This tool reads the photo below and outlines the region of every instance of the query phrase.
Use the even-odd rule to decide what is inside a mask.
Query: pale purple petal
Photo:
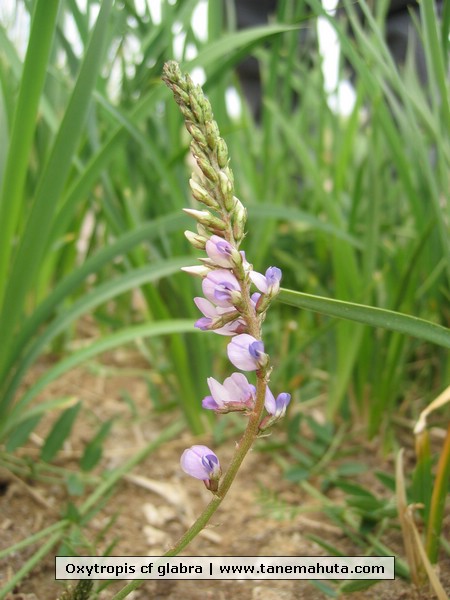
[[[269,414],[274,415],[276,411],[276,402],[274,397],[271,391],[267,385],[265,397],[265,408]]]
[[[212,396],[206,396],[202,401],[202,406],[203,408],[208,409],[215,410],[219,408],[219,406],[215,401]]]
[[[265,277],[267,282],[270,287],[279,286],[282,276],[282,271],[277,267],[270,267],[266,270]]]
[[[219,383],[218,381],[211,377],[207,379],[208,386],[211,392],[211,394],[215,401],[218,406],[222,406],[228,402],[230,402],[232,399],[228,390],[225,386]]]
[[[265,293],[269,292],[268,291],[268,284],[265,276],[258,272],[254,271],[250,271],[249,276],[251,280],[260,292]]]
[[[216,307],[204,298],[200,297],[195,297],[194,302],[199,310],[202,312],[205,317],[214,318],[217,316],[217,312]]]
[[[227,336],[234,336],[241,331],[242,331],[242,327],[246,327],[245,326],[244,322],[240,319],[227,324],[220,328],[212,330],[216,334]]]
[[[282,418],[290,401],[291,397],[289,393],[281,393],[277,396],[276,401],[273,395],[269,388],[267,386],[266,390],[265,403],[265,407],[268,413],[278,419]]]
[[[251,301],[255,308],[258,301],[261,297],[261,294],[257,292],[256,292],[251,295]]]
[[[240,401],[248,399],[252,395],[252,391],[246,377],[241,373],[234,373],[224,381],[224,385],[227,389],[231,397]]]
[[[255,340],[255,341],[250,344],[248,348],[248,350],[250,354],[258,363],[264,353],[264,345],[262,341]]]
[[[241,334],[234,337],[232,341],[228,344],[227,351],[229,359],[233,365],[242,370],[247,371],[251,371],[259,369],[261,365],[262,354],[264,351],[264,344],[249,334]]]
[[[210,329],[212,325],[212,319],[208,317],[203,317],[199,319],[194,323],[194,327],[204,331],[210,330]]]
[[[228,308],[215,306],[210,302],[204,298],[200,297],[195,297],[194,301],[196,305],[205,317],[197,320],[194,326],[203,330],[210,330],[220,335],[233,336],[245,330],[246,326],[245,322],[239,317],[232,321],[218,328],[212,328],[214,320],[221,316],[234,310],[233,306]]]
[[[248,262],[246,258],[245,251],[240,251],[240,254],[242,258],[242,265],[244,269],[246,272],[250,272],[252,269],[252,265]]]
[[[245,404],[253,404],[255,397],[255,393],[256,389],[254,385],[250,384],[242,373],[234,373],[224,381],[224,388],[225,386],[234,402],[238,401],[239,402]]]
[[[286,409],[289,404],[291,399],[291,395],[288,393],[280,393],[277,397],[276,401],[277,411],[277,416],[282,417],[285,415]]]

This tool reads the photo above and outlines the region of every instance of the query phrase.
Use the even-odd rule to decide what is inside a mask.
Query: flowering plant
[[[228,469],[222,478],[219,460],[214,452],[206,446],[196,445],[184,451],[181,460],[181,467],[187,474],[202,480],[215,497],[202,515],[169,554],[177,554],[207,522],[227,492],[246,454],[259,434],[284,416],[291,395],[284,391],[275,398],[268,385],[272,367],[262,339],[262,325],[271,302],[279,291],[282,274],[279,268],[272,266],[263,274],[254,271],[240,247],[245,235],[246,210],[234,193],[234,182],[225,141],[221,137],[209,103],[200,87],[194,84],[188,75],[182,75],[177,63],[172,61],[165,64],[163,79],[172,91],[184,117],[186,127],[192,137],[191,150],[198,167],[189,182],[193,197],[204,206],[204,210],[184,209],[197,223],[196,232],[186,231],[185,236],[195,248],[205,251],[207,256],[200,258],[202,265],[183,268],[187,273],[201,278],[204,297],[195,297],[194,302],[203,315],[194,323],[197,328],[230,337],[226,353],[233,366],[242,371],[256,372],[256,385],[250,383],[244,373],[234,372],[221,383],[211,376],[207,381],[210,392],[202,401],[202,407],[220,413],[239,411],[248,419],[248,424]]]
[[[182,268],[189,274],[201,278],[204,297],[195,297],[194,302],[203,315],[194,323],[197,328],[231,338],[227,346],[227,355],[233,366],[242,371],[255,372],[257,385],[251,383],[243,373],[234,372],[221,383],[212,377],[206,379],[211,394],[203,397],[202,406],[219,414],[238,411],[248,420],[244,434],[237,444],[231,463],[223,475],[219,459],[213,450],[204,445],[194,445],[183,452],[180,461],[181,468],[189,475],[204,482],[214,496],[197,519],[180,539],[164,556],[174,556],[180,553],[206,525],[226,495],[246,455],[256,438],[284,416],[290,400],[290,394],[283,392],[275,398],[268,385],[272,368],[262,340],[262,325],[271,302],[280,290],[281,269],[271,266],[262,274],[255,271],[239,247],[245,235],[246,210],[234,193],[233,175],[230,168],[226,143],[221,137],[209,103],[200,87],[195,85],[188,75],[183,76],[177,63],[170,61],[164,65],[163,79],[173,93],[185,120],[186,127],[192,137],[191,150],[199,169],[191,178],[190,185],[193,197],[205,206],[207,210],[183,209],[197,221],[197,232],[185,231],[186,237],[195,248],[205,251],[207,256],[200,258],[202,265]],[[113,599],[121,600],[141,584],[137,579],[124,587]]]

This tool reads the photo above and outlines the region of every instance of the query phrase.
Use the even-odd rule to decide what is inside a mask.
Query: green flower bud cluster
[[[178,63],[170,61],[164,65],[163,80],[172,91],[184,117],[186,127],[192,138],[191,150],[199,169],[199,174],[193,174],[189,184],[194,199],[208,207],[209,211],[198,211],[186,209],[186,213],[193,217],[197,222],[197,233],[186,232],[187,239],[198,249],[203,249],[209,235],[220,235],[237,249],[245,234],[246,211],[243,205],[234,195],[234,180],[232,171],[229,165],[228,149],[225,141],[220,136],[218,125],[214,119],[210,103],[199,86],[194,84],[189,75],[182,75]]]

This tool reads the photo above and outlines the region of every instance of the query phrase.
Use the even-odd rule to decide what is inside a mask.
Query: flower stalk
[[[194,199],[204,206],[203,210],[184,209],[197,223],[197,233],[185,232],[187,239],[195,248],[205,250],[207,258],[201,259],[207,271],[195,267],[186,269],[189,274],[202,277],[202,288],[205,298],[195,298],[195,303],[204,315],[195,325],[201,329],[232,337],[227,349],[230,362],[238,369],[256,373],[256,386],[250,385],[244,375],[235,373],[221,384],[212,378],[207,379],[212,395],[204,398],[203,407],[221,413],[240,410],[248,419],[247,426],[227,470],[216,488],[211,489],[209,479],[204,479],[205,483],[215,496],[194,525],[168,553],[177,554],[207,522],[228,491],[244,458],[259,434],[283,416],[290,399],[289,393],[280,394],[276,401],[268,386],[271,371],[270,358],[265,352],[262,336],[262,324],[271,301],[280,290],[281,270],[270,266],[265,275],[255,272],[239,247],[245,235],[246,209],[235,195],[233,174],[229,164],[228,147],[221,136],[210,105],[200,86],[195,85],[189,76],[182,74],[177,63],[170,61],[164,67],[163,80],[170,89],[185,119],[185,126],[192,138],[191,151],[199,169],[189,181]],[[187,473],[199,478],[198,470],[194,468],[190,471],[182,461],[182,467]],[[262,421],[264,406],[268,413]],[[259,292],[252,293],[252,284]]]

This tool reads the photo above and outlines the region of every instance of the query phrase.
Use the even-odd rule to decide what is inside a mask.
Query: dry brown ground
[[[325,551],[306,537],[310,532],[320,536],[349,554],[361,554],[360,549],[353,548],[338,529],[326,520],[308,496],[284,479],[280,468],[264,454],[254,450],[247,458],[231,491],[205,531],[184,551],[184,555],[207,556],[266,556],[279,555],[308,556],[323,555]],[[166,443],[134,469],[130,477],[120,483],[106,505],[89,523],[86,534],[92,540],[110,524],[96,550],[100,554],[114,542],[112,554],[117,556],[156,555],[162,553],[177,540],[209,500],[210,495],[200,483],[184,475],[179,468],[179,457],[183,449],[195,443],[209,443],[208,438],[196,439],[186,431],[176,439]],[[107,359],[108,366],[119,367],[114,375],[107,371],[94,374],[88,369],[76,369],[46,390],[45,398],[75,395],[83,399],[85,408],[68,443],[58,457],[57,465],[74,469],[83,446],[92,434],[95,417],[103,419],[118,415],[105,447],[101,468],[114,468],[121,464],[151,440],[174,419],[174,412],[157,415],[153,412],[146,385],[142,378],[124,371],[124,362],[129,366],[129,358],[116,354]],[[0,474],[0,550],[57,521],[68,499],[64,486],[13,478],[4,469]],[[161,581],[147,582],[128,598],[136,600],[205,600],[319,600],[327,597],[306,581]],[[54,554],[42,561],[16,588],[7,600],[57,600],[66,584],[54,580]],[[426,599],[435,597],[426,589],[419,591],[400,579],[380,583],[366,591],[352,594],[351,599],[395,600]],[[261,500],[261,486],[292,506],[309,506],[309,511],[290,518],[276,518],[265,510]],[[32,553],[31,548],[16,552],[0,563],[0,586],[18,570]],[[26,449],[28,455],[37,456],[40,444],[51,424],[44,421]],[[126,389],[135,404],[140,418],[132,420],[129,407],[119,393]],[[231,455],[233,440],[216,449],[225,466]],[[389,533],[389,543],[402,556],[403,550],[398,530]],[[101,599],[108,599],[125,584],[117,581],[101,594]],[[376,452],[367,452],[368,473],[378,459]],[[447,560],[443,580],[450,591],[450,562]],[[367,474],[365,482],[376,481]],[[83,498],[71,498],[76,505]]]

